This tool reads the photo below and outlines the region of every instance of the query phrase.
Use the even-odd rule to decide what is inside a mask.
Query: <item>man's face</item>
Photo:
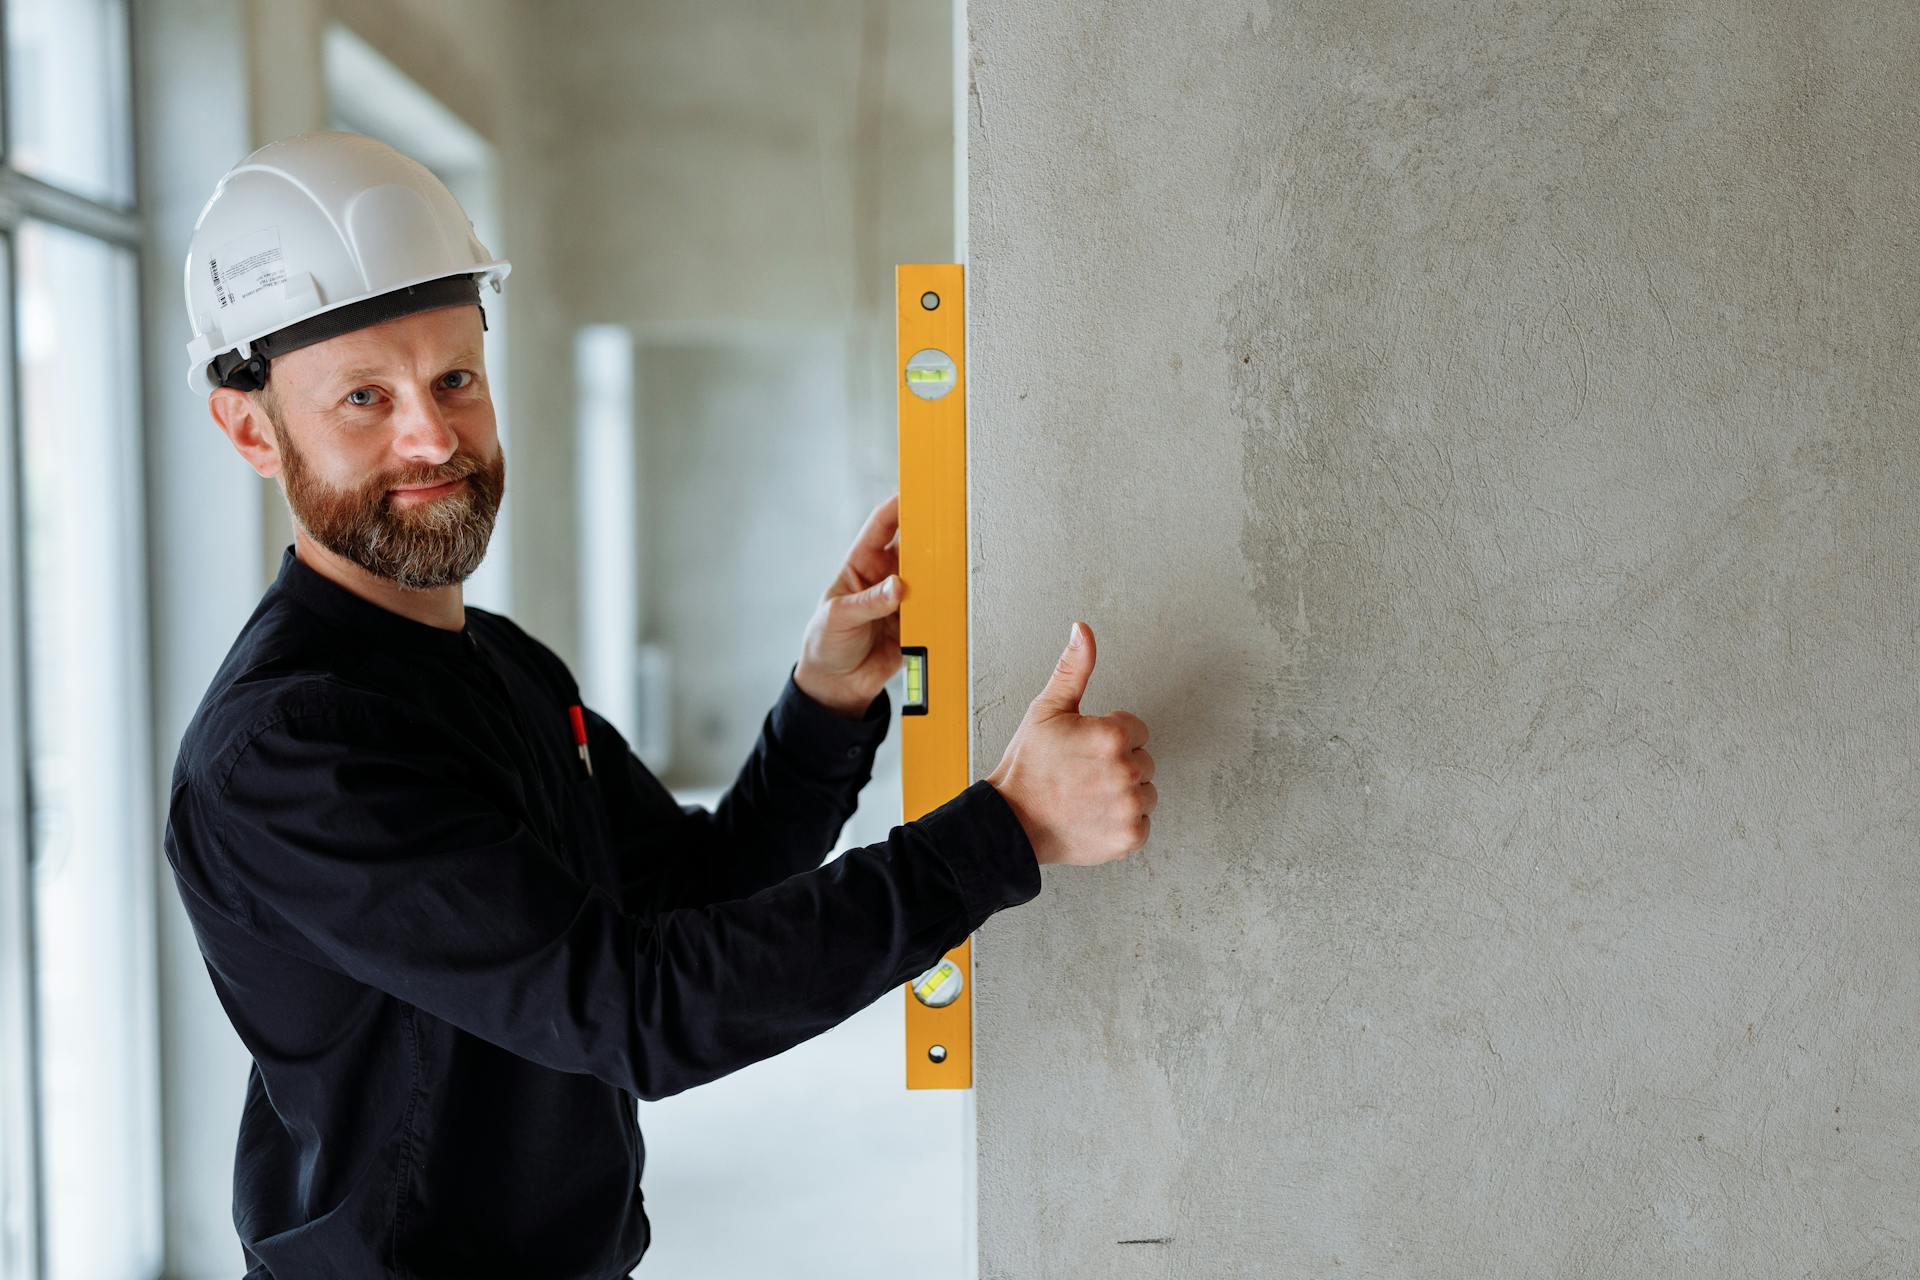
[[[460,583],[476,570],[485,554],[504,489],[504,463],[482,360],[482,324],[477,307],[461,306],[422,312],[338,336],[274,359],[262,400],[274,425],[286,497],[293,516],[318,544],[402,588],[427,589]]]

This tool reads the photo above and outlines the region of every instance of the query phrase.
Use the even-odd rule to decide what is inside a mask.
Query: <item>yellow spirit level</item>
[[[908,590],[899,610],[905,687],[902,726],[904,819],[911,821],[940,806],[970,785],[968,725],[964,329],[963,268],[958,265],[905,264],[897,266],[899,468],[899,573]],[[972,1002],[969,939],[906,986],[906,1087],[911,1089],[972,1087]]]

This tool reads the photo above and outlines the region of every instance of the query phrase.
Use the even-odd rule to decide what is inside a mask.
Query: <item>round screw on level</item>
[[[947,1056],[947,1050],[943,1045],[931,1045],[928,1051],[929,1059],[936,1064],[943,1063]]]
[[[937,293],[930,291],[923,293],[920,301],[924,309],[931,311],[937,309],[940,304],[940,299]]]

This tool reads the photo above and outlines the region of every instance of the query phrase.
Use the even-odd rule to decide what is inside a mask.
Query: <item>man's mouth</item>
[[[459,477],[440,484],[422,487],[399,488],[389,491],[391,496],[404,504],[412,504],[431,500],[453,493],[465,484],[465,477]]]

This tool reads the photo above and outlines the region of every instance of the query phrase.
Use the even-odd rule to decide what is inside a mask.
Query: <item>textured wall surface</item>
[[[725,787],[733,782],[800,653],[804,632],[874,502],[857,489],[849,459],[856,449],[846,403],[845,347],[828,336],[812,340],[642,345],[636,377],[641,454],[638,469],[644,596],[641,632],[671,654],[671,757],[645,761],[670,787]],[[891,817],[900,820],[896,794]]]
[[[1042,897],[987,924],[979,941],[980,1270],[983,1277],[1913,1276],[1920,1264],[1920,867],[1915,861],[1920,339],[1920,10],[1904,0],[1830,4],[1461,3],[970,0],[968,158],[975,769],[990,769],[1079,616],[1094,627],[1099,659],[1083,711],[1132,710],[1149,721],[1162,801],[1145,851],[1100,870],[1047,868]]]

